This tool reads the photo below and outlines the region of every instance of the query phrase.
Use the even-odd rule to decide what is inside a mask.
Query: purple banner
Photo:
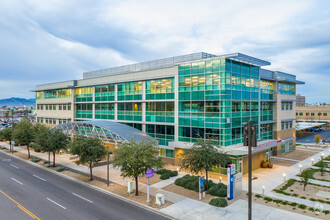
[[[146,178],[149,178],[154,176],[154,169],[150,169],[152,170],[147,170],[146,173]]]

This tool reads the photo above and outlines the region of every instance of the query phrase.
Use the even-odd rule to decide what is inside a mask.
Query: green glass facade
[[[80,88],[76,88],[75,91],[76,93],[75,98],[75,102],[92,102],[93,100],[93,87],[82,87]]]
[[[259,75],[259,67],[238,62],[226,59],[218,59],[206,61],[179,65],[179,141],[195,142],[197,137],[203,137],[211,139],[219,145],[226,146],[242,142],[242,123],[252,120],[254,124],[258,124]]]
[[[296,95],[296,85],[294,84],[282,83],[278,83],[278,92],[279,94],[290,95]]]
[[[50,99],[57,98],[57,90],[49,90],[45,91],[45,99]]]
[[[118,101],[129,100],[142,100],[142,81],[138,81],[140,82],[135,82],[119,83],[118,86],[118,97],[117,95]]]
[[[174,123],[174,115],[175,111],[174,106],[174,102],[147,102],[146,105],[146,121],[149,122],[161,122]]]
[[[114,101],[115,99],[115,84],[108,84],[110,85],[95,86],[95,101]]]
[[[117,120],[133,121],[137,121],[141,122],[142,120],[142,103],[118,103],[117,118]]]
[[[76,115],[76,118],[81,118],[92,119],[93,117],[93,109],[92,104],[77,104],[75,105],[76,113],[75,111]]]
[[[174,87],[175,89],[174,82],[174,78],[170,78],[166,79],[148,80],[146,82],[146,100],[165,99],[174,99]]]
[[[167,146],[169,141],[174,141],[174,126],[170,125],[163,125],[147,124],[146,127],[146,133],[158,140],[159,144],[161,145],[165,145]]]
[[[95,104],[95,119],[105,119],[114,120],[115,118],[115,104],[113,103],[103,103],[99,104]]]

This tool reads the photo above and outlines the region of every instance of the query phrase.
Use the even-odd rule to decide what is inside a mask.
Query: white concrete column
[[[117,101],[118,99],[117,98],[118,88],[118,84],[115,84],[115,99],[113,100]]]
[[[92,101],[95,102],[95,86],[93,86],[92,89]],[[93,115],[94,115],[94,114],[93,113]]]
[[[174,94],[175,92],[174,100],[175,116],[174,114],[175,119],[174,123],[174,131],[175,129],[174,136],[174,140],[177,141],[178,141],[179,131],[179,124],[178,126],[179,118],[178,120],[179,114],[179,88],[179,83],[178,70],[178,66],[176,66],[176,74],[174,78]]]
[[[92,119],[95,119],[95,103],[93,103],[92,106]],[[94,96],[93,99],[94,101]]]
[[[146,104],[144,101],[142,104],[142,123],[144,124],[146,120]]]
[[[115,116],[114,119],[115,120],[117,121],[118,119],[117,115],[118,117],[118,105],[116,102],[114,108],[115,115],[113,116]]]
[[[115,92],[114,90],[115,95],[115,99],[114,99],[116,102],[114,108],[115,111],[113,112],[115,112],[114,119],[115,120],[117,121],[118,119],[117,115],[118,117],[118,102],[117,104],[118,99],[117,97],[118,91],[118,84],[115,84]]]
[[[146,99],[146,81],[143,81],[142,84],[142,100],[145,101]]]

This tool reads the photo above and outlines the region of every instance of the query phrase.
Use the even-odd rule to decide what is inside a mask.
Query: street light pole
[[[107,154],[107,184],[108,188],[110,184],[109,177],[109,154],[111,154],[113,153],[108,151]]]
[[[11,109],[12,121],[12,130],[11,141],[10,145],[11,149],[12,154],[14,150],[14,147],[12,143],[13,137],[13,125],[14,127],[13,118],[13,108]]]

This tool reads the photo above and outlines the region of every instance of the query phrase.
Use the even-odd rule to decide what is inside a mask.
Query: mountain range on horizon
[[[35,107],[35,104],[36,100],[32,98],[30,99],[23,98],[11,97],[12,98],[4,99],[0,99],[0,109],[2,106],[13,107],[25,107],[23,106],[30,107]]]

